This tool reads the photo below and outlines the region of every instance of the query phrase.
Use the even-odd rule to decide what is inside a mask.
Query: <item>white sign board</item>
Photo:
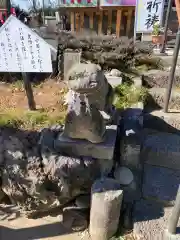
[[[153,28],[153,25],[157,23],[161,24],[164,10],[164,0],[137,0],[136,11],[136,32],[142,32],[140,33],[147,32],[152,32]]]
[[[28,27],[15,17],[11,15],[3,25],[0,29],[0,72],[28,72],[26,73],[33,72],[52,72],[51,52],[48,44],[39,36]]]

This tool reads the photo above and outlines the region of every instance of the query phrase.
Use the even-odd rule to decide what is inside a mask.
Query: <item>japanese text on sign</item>
[[[5,23],[0,29],[0,72],[52,72],[51,54],[49,45],[41,38],[29,28],[22,23],[16,18],[11,15]]]
[[[139,32],[152,32],[153,28],[154,25],[158,23],[160,24],[162,20],[164,7],[164,0],[137,0],[136,19],[136,31]]]

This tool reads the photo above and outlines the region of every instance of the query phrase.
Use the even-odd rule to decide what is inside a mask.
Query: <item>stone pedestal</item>
[[[60,152],[63,154],[71,156],[80,157],[89,157],[94,159],[98,162],[100,167],[101,175],[107,175],[111,170],[113,166],[113,161],[115,145],[116,141],[117,131],[117,127],[116,125],[112,125],[110,126],[106,126],[106,132],[104,138],[104,142],[97,144],[92,143],[86,140],[82,140],[66,138],[62,137],[62,131],[58,136],[54,141],[54,147],[55,151]]]
[[[78,157],[83,157],[85,156],[94,158],[99,159],[104,159],[111,160],[113,157],[116,139],[117,133],[117,127],[116,125],[112,125],[110,126],[106,126],[106,132],[104,138],[104,142],[96,144],[90,142],[86,140],[82,140],[66,138],[62,136],[62,133],[59,134],[57,138],[54,142],[54,147],[56,151],[60,150],[59,151],[64,153],[70,155]]]

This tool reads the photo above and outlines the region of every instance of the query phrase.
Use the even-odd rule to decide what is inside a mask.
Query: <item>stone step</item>
[[[160,109],[164,107],[164,101],[166,92],[166,88],[151,88],[149,91],[149,96],[146,103],[146,108],[151,108],[155,110]],[[169,109],[178,110],[180,110],[180,91],[173,89],[172,91],[171,98],[169,102]]]
[[[173,62],[172,57],[173,56],[161,56],[161,58],[163,62],[163,64],[165,68],[166,69],[172,66],[172,60]],[[177,69],[180,65],[180,58],[178,58],[177,61]]]
[[[170,72],[167,69],[166,71],[162,70],[150,70],[148,71],[143,73],[142,80],[143,80],[143,84],[148,87],[155,87],[166,88],[168,83],[169,77]],[[180,86],[180,70],[178,69],[177,69],[175,75],[174,84],[177,88],[178,87]]]
[[[172,238],[168,236],[167,237],[167,232],[166,230],[168,226],[169,217],[170,217],[172,211],[172,207],[163,207],[162,204],[152,201],[141,200],[141,201],[136,202],[133,213],[133,232],[138,238],[136,239],[145,240],[168,240],[172,239],[176,240],[180,240],[180,232],[177,232]],[[178,230],[180,227],[180,218],[178,224]]]
[[[168,168],[177,170],[178,168],[180,171],[180,136],[179,136],[175,134],[161,132],[158,132],[154,133],[145,135],[143,141],[142,140],[141,153],[141,159],[146,163],[151,164],[157,166],[166,167]]]
[[[161,110],[154,110],[156,111],[146,112],[144,113],[143,118],[144,116],[143,121],[144,127],[147,128],[157,129],[158,131],[167,132],[171,133],[180,134],[180,113],[173,112],[165,113]]]
[[[147,164],[146,163],[144,167],[143,184],[143,196],[145,199],[154,200],[162,203],[166,205],[174,205],[178,189],[180,182],[180,170],[170,169],[162,167],[154,166]]]

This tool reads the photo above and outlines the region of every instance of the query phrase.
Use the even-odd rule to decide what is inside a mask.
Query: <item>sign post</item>
[[[28,102],[29,109],[33,111],[34,110],[36,110],[36,106],[35,102],[32,88],[29,76],[31,76],[27,73],[22,73],[23,80],[24,84],[24,87],[26,94]]]
[[[47,72],[52,73],[52,67],[50,46],[39,36],[28,27],[15,17],[12,14],[6,21],[0,29],[0,72],[21,72],[23,77],[25,90],[28,100],[30,110],[34,110],[36,108],[32,90],[31,83],[29,77],[29,73],[33,73],[40,72],[44,73]]]

